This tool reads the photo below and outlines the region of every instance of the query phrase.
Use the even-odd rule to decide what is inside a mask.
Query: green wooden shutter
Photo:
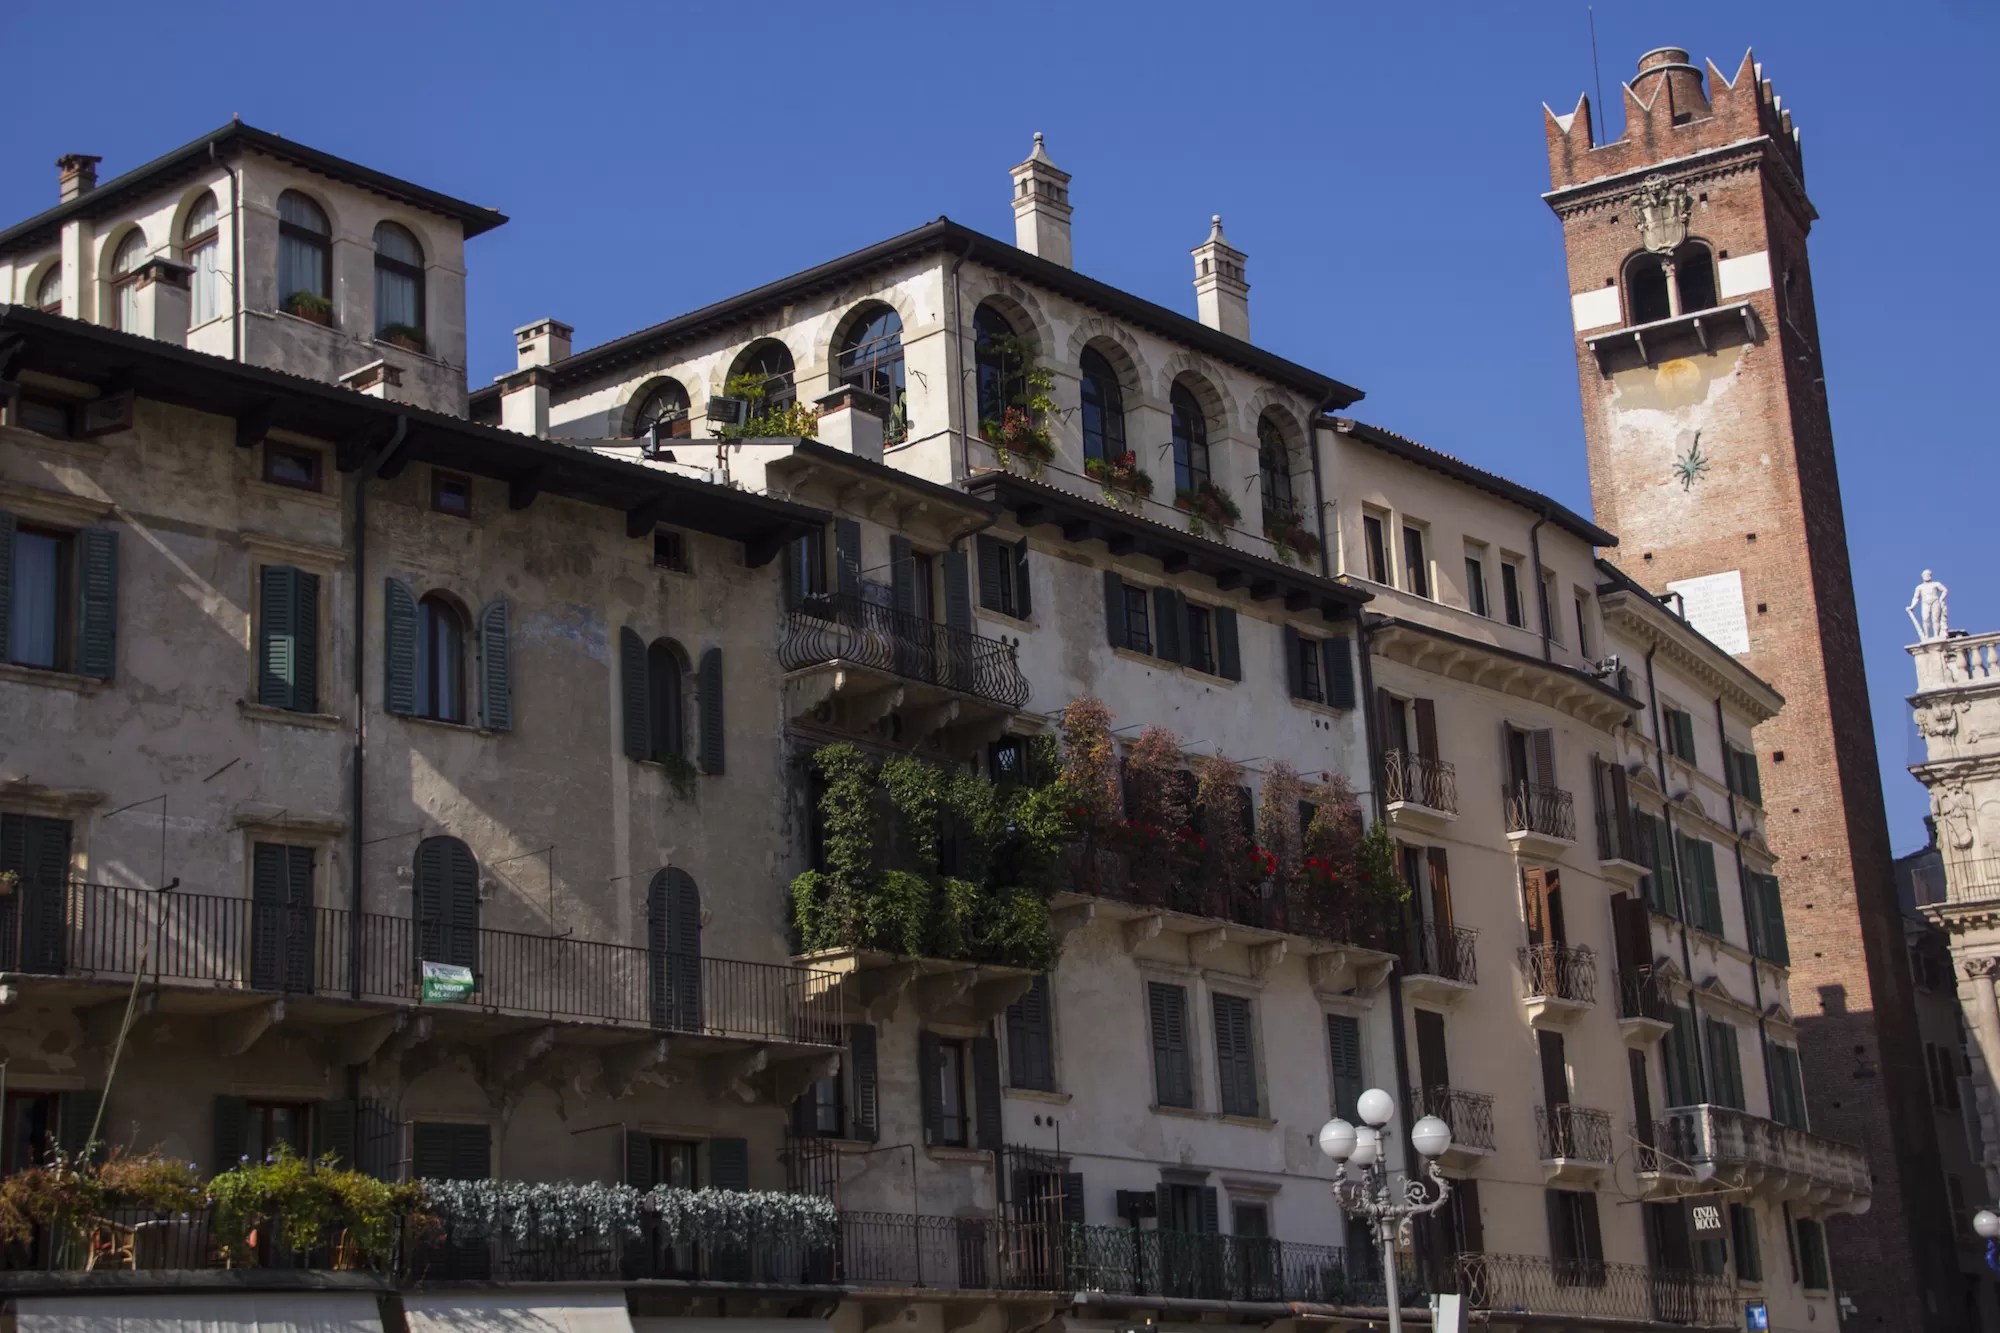
[[[1009,1082],[1011,1086],[1046,1091],[1055,1091],[1052,1064],[1048,976],[1044,974],[1035,977],[1028,991],[1008,1008],[1006,1018]]]
[[[921,1084],[923,1136],[926,1143],[939,1142],[943,1138],[939,1038],[930,1030],[920,1030],[918,1037],[918,1075]]]
[[[1025,619],[1031,616],[1032,610],[1031,586],[1028,543],[1025,538],[1015,544],[1012,555],[1016,600],[1016,616]]]
[[[450,838],[447,859],[446,918],[449,928],[448,961],[478,972],[480,967],[479,946],[480,905],[477,863],[464,843]]]
[[[241,1096],[219,1095],[213,1099],[211,1173],[220,1173],[236,1167],[245,1154],[247,1142],[247,1102]]]
[[[649,675],[647,651],[644,641],[629,625],[619,630],[619,664],[621,695],[621,728],[624,753],[629,759],[644,760],[652,758]]]
[[[720,647],[711,647],[704,652],[700,660],[698,679],[700,730],[699,750],[702,770],[707,775],[722,775],[725,769],[724,696],[722,651]]]
[[[1239,682],[1242,678],[1237,611],[1232,608],[1218,605],[1212,611],[1218,673],[1226,679]]]
[[[1187,1037],[1185,988],[1170,983],[1148,982],[1149,1015],[1153,1045],[1157,1104],[1165,1106],[1191,1107],[1193,1103]]]
[[[948,549],[942,553],[939,564],[944,586],[944,614],[947,628],[956,631],[970,633],[972,629],[972,608],[970,599],[968,561],[966,554],[962,549]]]
[[[806,544],[811,538],[805,535],[794,539],[787,545],[782,558],[782,600],[781,609],[788,612],[798,608],[802,600],[801,571],[806,555]]]
[[[855,1138],[870,1142],[879,1139],[877,1034],[873,1024],[856,1024],[850,1027],[848,1037],[848,1057],[851,1063],[849,1083],[852,1102],[852,1131]]]
[[[1005,545],[993,536],[982,533],[975,538],[978,572],[980,607],[997,612],[1003,611],[1003,578],[1011,576],[1011,556]]]
[[[79,616],[78,675],[109,680],[113,675],[116,657],[118,558],[118,533],[109,529],[87,529],[77,534],[79,569]]]
[[[0,662],[10,661],[10,642],[13,548],[18,522],[12,513],[0,509]]]
[[[9,937],[0,940],[0,964],[34,973],[56,975],[64,970],[69,916],[67,904],[71,824],[65,820],[6,813],[0,815],[0,871],[14,871],[22,880],[11,900],[0,900],[0,921],[9,922]]]
[[[1063,1222],[1072,1226],[1083,1226],[1086,1222],[1086,1215],[1083,1177],[1081,1173],[1069,1172],[1062,1174],[1062,1194],[1061,1217]]]
[[[294,571],[293,670],[293,710],[305,713],[318,713],[320,706],[317,690],[317,672],[320,650],[318,640],[320,579],[318,575],[302,571]]]
[[[1001,1147],[1003,1135],[1001,1089],[997,1041],[991,1035],[973,1038],[970,1047],[975,1114],[974,1125],[974,1147],[998,1152]]]
[[[1198,1197],[1198,1225],[1200,1234],[1210,1235],[1219,1234],[1219,1205],[1218,1192],[1215,1187],[1204,1186],[1199,1188]]]
[[[1185,617],[1174,589],[1166,586],[1157,586],[1152,590],[1154,655],[1164,661],[1179,663],[1185,661]]]
[[[623,1130],[624,1166],[624,1178],[627,1185],[642,1192],[650,1190],[659,1183],[654,1174],[653,1140],[650,1136],[627,1127]]]
[[[497,599],[488,604],[481,613],[479,623],[481,686],[481,715],[484,726],[489,730],[508,731],[512,726],[510,639],[509,608],[505,599]]]
[[[102,1142],[90,1143],[92,1128],[97,1126],[104,1094],[102,1089],[66,1091],[60,1095],[58,1110],[57,1144],[64,1152],[73,1156],[83,1154],[88,1147],[92,1159],[102,1158],[105,1146]]]
[[[1250,1001],[1239,996],[1216,992],[1212,997],[1220,1109],[1225,1115],[1256,1116],[1259,1110],[1252,1042]]]
[[[1281,631],[1282,647],[1289,698],[1305,698],[1302,665],[1302,639],[1297,630],[1286,624]]]
[[[453,1178],[452,1131],[459,1127],[450,1125],[417,1123],[412,1128],[411,1172],[414,1179],[443,1180]]]
[[[916,593],[912,542],[899,534],[891,534],[888,538],[892,608],[900,616],[912,616],[920,614],[915,602]],[[921,608],[921,615],[927,620],[932,613],[930,607]]]
[[[353,1169],[357,1162],[357,1107],[354,1101],[347,1099],[332,1099],[317,1103],[311,1108],[312,1154],[316,1161],[330,1153],[342,1166]]]
[[[267,706],[288,709],[295,708],[296,619],[296,571],[289,567],[272,565],[259,570],[258,703]]]
[[[1352,709],[1356,706],[1357,698],[1353,660],[1348,638],[1343,635],[1336,635],[1325,640],[1322,644],[1326,701],[1330,706],[1340,709]]]
[[[684,1031],[700,1031],[703,1027],[703,997],[701,959],[701,912],[699,891],[695,881],[686,871],[676,867],[665,871],[664,890],[667,931],[665,941],[674,1026]]]
[[[861,595],[861,530],[858,521],[846,518],[837,518],[834,523],[836,568],[836,592],[846,603],[843,614],[851,615]]]
[[[747,1191],[750,1187],[749,1157],[747,1140],[742,1138],[713,1138],[708,1143],[709,1186],[716,1189],[734,1191]]]
[[[1360,1022],[1355,1016],[1329,1013],[1326,1018],[1333,1086],[1333,1110],[1336,1115],[1354,1117],[1360,1094],[1365,1090],[1362,1062]]]
[[[417,606],[416,598],[408,585],[393,577],[385,580],[385,657],[384,706],[390,714],[411,715],[416,712]]]
[[[1106,616],[1106,626],[1109,644],[1115,649],[1129,647],[1125,617],[1123,580],[1115,570],[1104,570],[1103,576]]]

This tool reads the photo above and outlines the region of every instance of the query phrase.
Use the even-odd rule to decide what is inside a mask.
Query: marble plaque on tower
[[[1747,654],[1751,646],[1740,570],[1731,571],[1666,583],[1667,590],[1681,598],[1683,618],[1704,636],[1730,654],[1740,656]]]

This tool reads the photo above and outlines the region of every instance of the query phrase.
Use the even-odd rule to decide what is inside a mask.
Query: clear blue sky
[[[248,122],[506,212],[513,222],[468,248],[474,385],[510,364],[512,327],[553,314],[592,344],[943,215],[1008,236],[1007,172],[1039,129],[1074,182],[1076,266],[1096,277],[1192,313],[1189,256],[1214,211],[1249,257],[1256,341],[1368,390],[1358,413],[1589,509],[1560,234],[1537,194],[1547,187],[1541,103],[1567,111],[1594,79],[1583,3],[1232,3],[798,4],[723,5],[566,3],[348,8],[217,5],[171,17],[154,5],[13,0],[0,8],[12,117],[0,144],[0,218],[11,221],[54,203],[56,155],[91,151],[114,174],[240,114]],[[2000,582],[1988,573],[1999,468],[1992,411],[1972,403],[1997,295],[1991,236],[2000,216],[1993,88],[2000,10],[1985,0],[1658,5],[1605,0],[1596,7],[1598,48],[1615,131],[1618,87],[1642,50],[1673,43],[1729,69],[1753,46],[1802,130],[1809,189],[1822,215],[1811,245],[1892,837],[1900,851],[1921,841],[1922,793],[1908,774],[1909,627],[1901,609],[1926,564],[1951,586],[1954,624],[2000,630]]]

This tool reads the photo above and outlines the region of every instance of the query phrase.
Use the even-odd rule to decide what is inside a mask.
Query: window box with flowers
[[[1055,412],[1054,377],[1048,369],[1028,358],[1026,346],[1017,338],[995,339],[994,352],[1002,364],[1020,368],[1007,377],[1010,392],[998,418],[984,417],[979,424],[981,439],[994,446],[1001,468],[1012,471],[1016,457],[1022,460],[1028,476],[1038,476],[1046,464],[1054,460],[1055,450],[1049,424]]]
[[[1264,532],[1273,544],[1279,559],[1286,564],[1297,563],[1306,564],[1318,557],[1321,547],[1320,538],[1308,527],[1304,515],[1296,505],[1285,504],[1266,507],[1263,514]]]
[[[306,290],[294,292],[284,300],[283,307],[284,313],[327,327],[331,327],[333,310],[331,301],[327,298]]]
[[[427,343],[422,331],[407,323],[392,323],[383,327],[377,334],[377,340],[420,355],[427,353]]]
[[[1241,511],[1232,498],[1212,481],[1204,481],[1192,488],[1180,488],[1176,490],[1174,505],[1188,514],[1190,530],[1197,536],[1213,536],[1218,538],[1241,522]]]
[[[1127,501],[1135,503],[1151,496],[1153,489],[1152,477],[1138,464],[1135,453],[1128,451],[1114,457],[1086,459],[1084,465],[1085,474],[1099,483],[1108,502],[1117,504]]]

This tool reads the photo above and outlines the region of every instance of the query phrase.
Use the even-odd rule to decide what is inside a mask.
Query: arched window
[[[40,279],[35,292],[34,301],[38,309],[47,313],[60,314],[62,310],[62,286],[63,270],[58,261],[47,268]]]
[[[418,604],[418,625],[415,715],[447,722],[462,723],[466,720],[464,682],[465,626],[463,617],[449,600],[436,592],[423,597]]]
[[[278,294],[280,307],[297,314],[293,300],[302,296],[321,308],[331,300],[331,228],[325,213],[314,201],[297,191],[282,192],[277,200],[279,217]]]
[[[1718,303],[1716,269],[1712,254],[1707,246],[1697,241],[1688,241],[1674,252],[1675,278],[1681,312],[1691,313],[1712,308]]]
[[[636,407],[631,430],[632,439],[645,437],[656,428],[659,439],[690,438],[689,397],[685,387],[677,380],[669,378],[655,382]]]
[[[219,209],[214,193],[205,191],[189,208],[182,230],[183,256],[190,269],[190,325],[197,326],[219,317],[222,313],[219,265]]]
[[[647,898],[650,1013],[654,1025],[681,1031],[699,1031],[702,1027],[701,944],[701,906],[697,884],[683,869],[671,868],[658,871],[649,885]]]
[[[650,757],[656,761],[670,758],[685,758],[686,706],[684,696],[686,674],[683,654],[669,639],[654,640],[647,650],[650,736]]]
[[[885,399],[891,407],[886,440],[894,444],[907,436],[907,401],[905,389],[905,365],[900,317],[887,305],[876,305],[854,320],[838,352],[837,365],[839,384],[855,386]]]
[[[1626,263],[1625,280],[1628,321],[1633,326],[1712,308],[1717,302],[1717,277],[1712,254],[1706,245],[1697,241],[1684,242],[1666,259],[1647,251],[1633,255]],[[1669,293],[1667,270],[1670,261],[1673,273],[1673,293]]]
[[[975,311],[973,323],[978,413],[983,433],[995,433],[1008,408],[1020,405],[1026,394],[1025,375],[1016,334],[1010,323],[999,310],[990,304],[983,304]]]
[[[1291,452],[1281,424],[1272,414],[1266,413],[1259,419],[1258,436],[1262,502],[1267,518],[1274,514],[1287,514],[1296,510],[1291,471]]]
[[[1193,491],[1211,480],[1210,460],[1206,416],[1191,390],[1182,383],[1175,383],[1170,392],[1170,406],[1176,491]]]
[[[115,328],[138,333],[137,270],[146,257],[147,247],[144,234],[136,228],[127,232],[113,254],[111,269],[115,301],[114,310]]]
[[[1122,391],[1116,374],[1106,358],[1092,348],[1084,348],[1080,358],[1082,439],[1084,458],[1117,461],[1127,453]]]
[[[412,233],[398,224],[384,221],[375,227],[375,312],[377,337],[394,333],[422,342],[425,325],[424,260],[420,245]]]
[[[477,863],[464,842],[451,836],[431,836],[418,843],[413,862],[413,914],[416,920],[416,947],[419,961],[449,964],[479,971],[479,873]]]
[[[750,346],[737,360],[730,373],[729,384],[734,394],[748,390],[752,401],[750,415],[754,418],[787,406],[796,400],[795,367],[792,355],[784,344],[774,339],[767,339]]]

